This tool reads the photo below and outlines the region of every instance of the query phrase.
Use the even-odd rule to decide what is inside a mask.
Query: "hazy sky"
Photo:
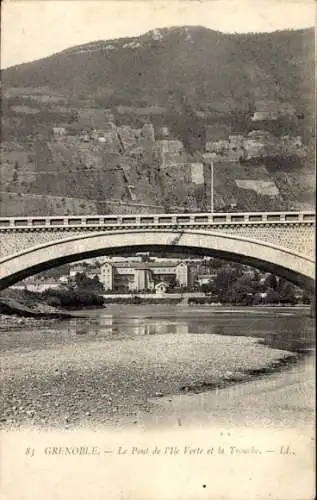
[[[170,0],[166,1],[146,0],[141,1],[127,0],[35,0],[4,0],[2,4],[1,27],[1,66],[6,67],[40,58],[74,45],[96,40],[138,35],[157,27],[189,25],[199,25],[225,32],[272,31],[280,29],[306,27],[315,25],[315,0]]]

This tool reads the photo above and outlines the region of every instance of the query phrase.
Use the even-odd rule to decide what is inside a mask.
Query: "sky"
[[[316,11],[315,0],[170,0],[166,1],[148,0],[135,1],[127,0],[3,0],[1,10],[1,67],[3,68],[45,57],[69,47],[92,41],[140,35],[152,29],[163,27],[189,25],[198,25],[224,32],[267,32],[289,28],[293,29],[314,26]]]

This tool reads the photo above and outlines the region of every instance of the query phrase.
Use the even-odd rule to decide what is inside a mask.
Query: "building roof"
[[[136,262],[111,263],[114,267],[123,268],[147,269],[165,267],[176,267],[179,263],[172,261],[167,261],[163,262],[142,262],[144,263]]]
[[[168,284],[167,283],[162,281],[163,282],[160,282],[155,285],[155,289],[156,289],[163,286],[165,288],[167,288]]]

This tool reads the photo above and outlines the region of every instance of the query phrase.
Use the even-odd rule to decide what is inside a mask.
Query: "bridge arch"
[[[237,262],[255,267],[278,275],[296,284],[309,290],[314,290],[315,264],[313,260],[303,255],[295,253],[288,249],[259,241],[229,234],[199,230],[166,230],[142,229],[142,230],[95,232],[54,241],[29,248],[17,254],[11,255],[0,261],[0,290],[12,285],[27,277],[45,270],[67,263],[104,255],[127,255],[137,251],[146,251],[183,253],[201,255],[207,255]]]

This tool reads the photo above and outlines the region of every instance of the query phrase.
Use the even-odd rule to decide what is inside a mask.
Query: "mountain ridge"
[[[100,104],[111,105],[111,101],[120,101],[124,104],[132,104],[137,100],[149,105],[177,104],[182,94],[196,106],[207,107],[213,101],[227,101],[226,109],[247,109],[260,99],[289,102],[296,99],[301,104],[305,99],[304,94],[312,94],[314,30],[310,29],[282,31],[265,34],[226,34],[201,27],[177,27],[152,30],[140,36],[93,42],[72,47],[41,59],[2,70],[3,87],[48,87],[54,90],[58,89],[77,100],[87,93]]]
[[[72,53],[76,50],[87,47],[104,44],[114,43],[120,46],[120,43],[124,43],[141,39],[146,40],[152,37],[152,39],[159,39],[152,35],[161,34],[165,35],[174,32],[196,32],[198,31],[225,37],[235,36],[240,37],[250,36],[275,35],[286,33],[295,33],[314,32],[314,27],[301,28],[297,29],[291,29],[277,30],[270,32],[250,32],[246,33],[228,32],[224,32],[212,29],[199,25],[185,25],[181,26],[161,27],[152,29],[140,35],[136,35],[125,37],[102,39],[98,39],[74,45],[58,51],[36,59],[15,64],[2,69],[1,71],[5,71],[25,65],[34,63],[48,59],[55,56],[67,53]]]

